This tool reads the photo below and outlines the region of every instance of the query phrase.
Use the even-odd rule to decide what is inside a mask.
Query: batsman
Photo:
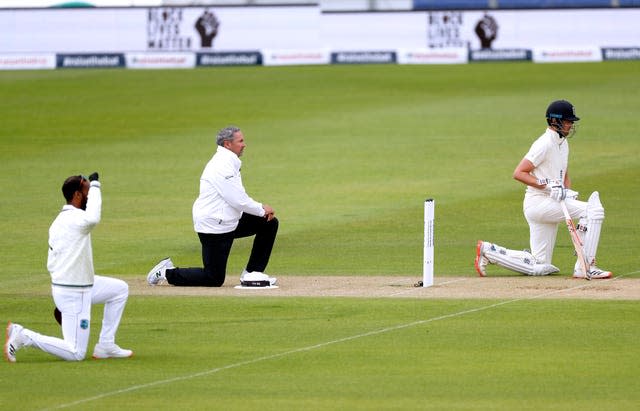
[[[573,104],[565,100],[552,101],[546,111],[547,129],[532,145],[513,173],[513,178],[526,185],[523,207],[524,215],[530,230],[530,251],[511,250],[490,242],[478,241],[476,248],[475,268],[479,275],[485,277],[488,264],[495,264],[513,271],[527,275],[538,276],[556,273],[560,270],[551,263],[559,224],[565,222],[562,203],[564,203],[572,219],[579,219],[577,230],[581,247],[573,272],[573,278],[602,279],[610,278],[613,273],[596,267],[596,254],[605,213],[597,191],[592,193],[586,202],[577,200],[578,193],[571,190],[571,181],[568,169],[569,147],[568,139],[575,134],[577,118]],[[584,254],[585,261],[580,259],[580,254]]]

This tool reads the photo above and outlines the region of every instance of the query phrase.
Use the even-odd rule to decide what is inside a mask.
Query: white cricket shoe
[[[591,265],[590,270],[590,279],[607,279],[612,277],[612,272],[603,270],[594,265]],[[580,268],[574,269],[573,278],[583,279],[586,278],[584,271]]]
[[[262,284],[268,283],[269,286],[274,286],[277,282],[277,278],[269,276],[261,272],[253,271],[254,272],[249,272],[245,269],[241,275],[240,279],[241,285],[250,286],[266,286]]]
[[[166,281],[166,270],[169,269],[175,268],[175,267],[170,258],[167,257],[154,266],[150,271],[147,276],[147,281],[149,285],[154,286],[163,282]]]
[[[107,345],[98,344],[94,347],[93,358],[96,359],[119,358],[126,358],[130,357],[134,354],[131,350],[123,349],[114,343]]]
[[[485,249],[491,246],[489,244],[480,240],[478,240],[476,250],[475,264],[475,268],[480,277],[486,277],[486,267],[490,262],[487,257],[484,256]]]
[[[25,345],[24,336],[22,336],[22,332],[23,328],[21,325],[15,324],[9,321],[6,328],[6,341],[4,347],[4,354],[7,361],[12,362],[16,362],[16,352]]]

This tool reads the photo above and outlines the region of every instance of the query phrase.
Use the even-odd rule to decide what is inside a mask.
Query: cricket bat
[[[573,220],[570,215],[564,200],[561,200],[560,202],[565,218],[566,223],[576,254],[583,269],[585,273],[585,277],[587,280],[591,280],[591,274],[589,268],[590,266],[585,256],[582,242],[579,236]]]

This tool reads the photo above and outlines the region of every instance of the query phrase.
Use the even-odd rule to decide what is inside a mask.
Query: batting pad
[[[532,254],[527,251],[521,251],[511,250],[488,242],[489,247],[483,249],[483,254],[489,261],[489,262],[519,273],[532,276],[548,275],[558,272],[558,268],[550,264],[538,264]]]

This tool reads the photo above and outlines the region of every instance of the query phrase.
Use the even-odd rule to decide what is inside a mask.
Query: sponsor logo
[[[338,64],[356,64],[379,63],[396,63],[396,52],[380,51],[364,51],[362,52],[335,52],[331,54],[331,63]]]
[[[55,68],[55,54],[0,54],[0,70],[32,69],[51,69]]]
[[[324,55],[323,53],[319,53],[311,52],[307,53],[303,52],[297,53],[293,53],[287,54],[286,52],[284,53],[271,54],[271,58],[275,60],[285,60],[283,61],[292,60],[298,60],[305,61],[303,60],[314,61],[323,59]]]
[[[134,56],[131,61],[131,62],[135,64],[156,65],[162,64],[181,65],[188,63],[188,58],[185,56],[169,56],[165,55],[163,56]]]
[[[468,60],[468,50],[465,48],[435,48],[431,49],[406,49],[408,50],[401,49],[398,53],[398,64],[455,64],[466,63]]]
[[[640,59],[640,47],[626,47],[624,48],[602,48],[603,58],[606,60],[636,60]]]
[[[7,66],[38,65],[43,65],[47,63],[47,59],[43,57],[4,57],[0,59],[0,65]]]
[[[601,61],[603,57],[601,48],[594,46],[583,46],[585,47],[567,48],[533,48],[533,62],[556,62]]]
[[[261,49],[264,65],[285,65],[308,64],[328,64],[330,61],[330,55],[329,51],[322,49],[292,50],[279,50],[266,49],[262,50]]]
[[[544,57],[555,58],[567,58],[576,57],[580,58],[591,57],[595,54],[592,50],[562,50],[560,51],[544,51],[540,54]]]
[[[217,53],[198,53],[197,58],[197,66],[226,66],[249,65],[258,65],[262,64],[262,55],[258,52],[221,52]]]
[[[532,59],[532,53],[530,50],[522,49],[484,49],[480,50],[476,50],[470,51],[469,59],[473,61],[527,61]]]
[[[433,52],[412,52],[407,54],[408,57],[415,59],[426,59],[424,60],[433,59],[454,59],[460,56],[456,53],[452,52],[441,52],[435,51]]]
[[[195,53],[187,53],[184,52],[180,53],[125,53],[126,65],[129,68],[191,68],[195,67],[195,63],[196,57]]]
[[[108,67],[124,67],[124,54],[115,54],[67,55],[63,54],[61,55],[57,55],[57,67],[62,68],[84,68],[99,67],[103,68]]]

